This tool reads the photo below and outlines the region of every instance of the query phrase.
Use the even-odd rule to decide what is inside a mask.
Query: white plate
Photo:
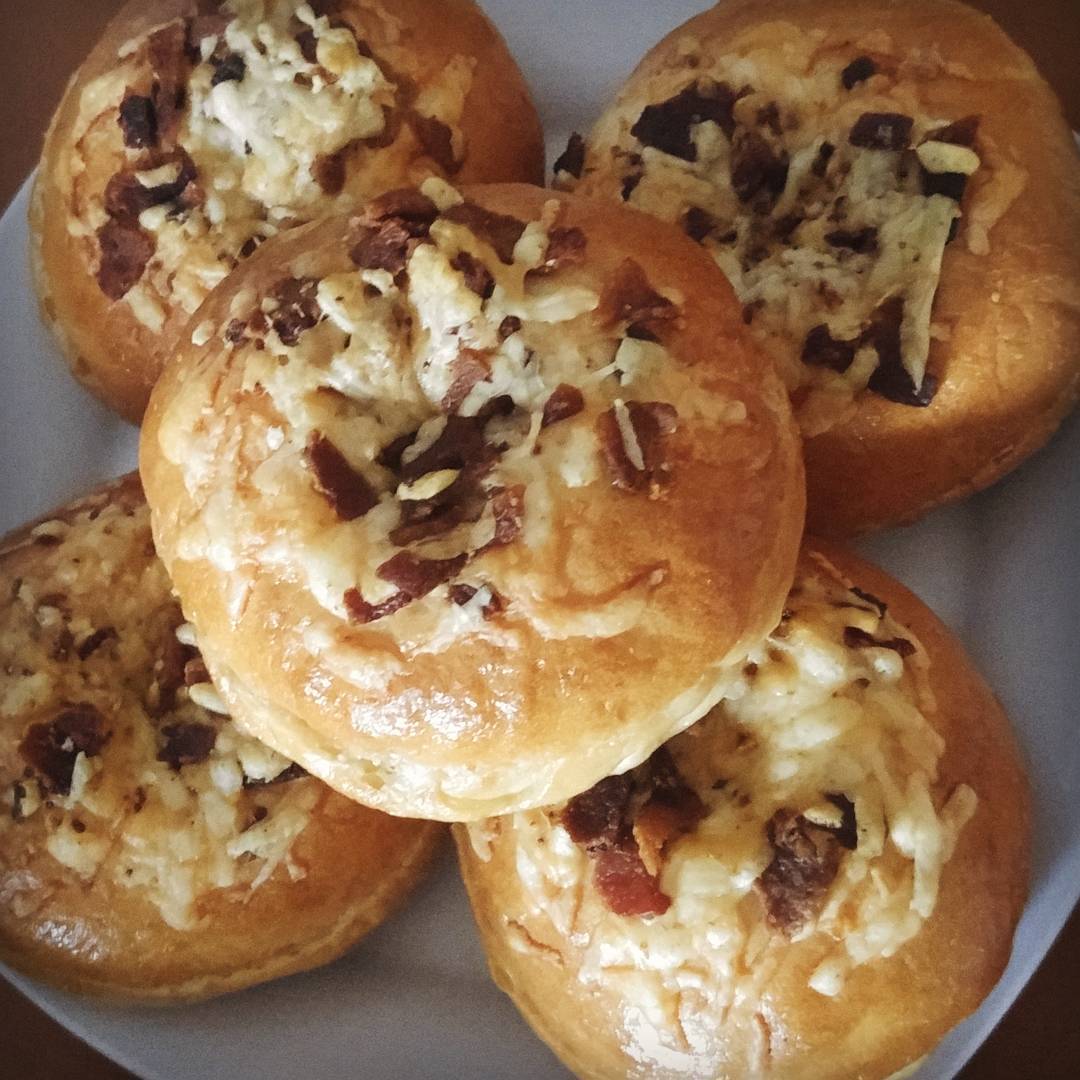
[[[488,979],[462,889],[448,855],[412,905],[343,959],[326,968],[198,1006],[169,1010],[106,1007],[49,990],[12,974],[11,980],[67,1027],[131,1070],[150,1080],[265,1080],[364,1076],[367,1080],[468,1077],[472,1080],[537,1080],[567,1075]],[[950,1035],[918,1075],[923,1080],[951,1078],[980,1044],[1034,970],[1080,896],[1080,745],[1075,731],[1080,694],[1077,530],[1080,525],[1080,422],[1073,418],[1048,449],[991,492],[933,515],[916,527],[875,537],[861,547],[920,594],[958,633],[1012,715],[1034,776],[1036,839],[1034,885],[1007,974],[977,1014]],[[135,432],[90,400],[71,380],[37,318],[26,266],[25,189],[0,222],[0,532],[135,465]],[[702,0],[575,4],[559,0],[487,0],[487,5],[529,77],[556,152],[572,128],[585,129],[642,53],[662,34],[702,6]]]

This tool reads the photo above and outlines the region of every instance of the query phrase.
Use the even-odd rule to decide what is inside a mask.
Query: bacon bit
[[[915,646],[910,640],[900,637],[884,640],[878,640],[871,634],[855,626],[845,626],[843,634],[844,645],[850,648],[882,648],[896,651],[903,659],[915,654]]]
[[[760,127],[765,127],[778,137],[782,134],[781,116],[776,102],[771,102],[758,109],[755,118],[756,124]]]
[[[686,210],[681,220],[681,226],[685,234],[698,243],[702,241],[716,228],[718,221],[706,211],[698,207],[692,206]]]
[[[381,222],[378,226],[366,229],[350,250],[350,258],[357,267],[365,269],[382,269],[395,276],[404,269],[413,249],[420,241],[413,237],[407,224],[400,219],[390,218]]]
[[[307,63],[313,65],[317,65],[317,43],[313,32],[310,28],[306,28],[295,35],[294,39],[300,49],[302,56]]]
[[[555,388],[545,403],[540,427],[544,428],[580,413],[584,408],[584,397],[580,389],[569,384],[562,383]]]
[[[407,229],[411,237],[426,237],[432,224],[439,214],[438,209],[432,200],[414,188],[400,188],[388,192],[370,201],[360,213],[360,223],[371,225],[390,219],[398,219]]]
[[[494,290],[495,283],[494,278],[488,268],[478,259],[466,251],[461,250],[450,261],[451,267],[461,273],[464,277],[466,286],[484,300],[489,299]]]
[[[497,333],[500,341],[504,341],[509,337],[521,330],[522,322],[519,317],[511,315],[507,315],[499,325]]]
[[[483,423],[479,417],[465,417],[450,415],[439,437],[433,443],[409,462],[400,465],[399,478],[410,483],[428,472],[445,469],[487,468],[493,459],[493,452],[483,439]]]
[[[455,223],[460,224],[471,230],[478,238],[490,244],[502,262],[508,265],[512,263],[514,248],[525,228],[525,223],[514,217],[489,211],[472,202],[465,202],[449,208],[442,213],[443,219]]]
[[[849,91],[857,85],[873,76],[878,70],[877,64],[869,56],[860,56],[851,61],[843,70],[841,74],[841,81],[844,88]]]
[[[118,301],[138,282],[155,250],[153,238],[138,225],[130,222],[112,219],[99,229],[96,234],[100,253],[100,262],[95,277],[102,292],[111,300]]]
[[[207,760],[216,742],[217,732],[215,728],[209,725],[197,722],[180,722],[166,725],[160,731],[166,741],[155,758],[169,765],[173,770],[178,771],[181,767],[199,763]]]
[[[309,277],[299,278],[292,277],[279,280],[270,291],[269,296],[278,302],[278,306],[269,315],[270,321],[282,343],[287,346],[295,346],[304,331],[315,326],[321,317],[321,310],[316,298],[317,280]]]
[[[160,715],[174,707],[176,691],[184,684],[184,673],[187,661],[198,654],[196,650],[182,644],[173,633],[168,633],[163,641],[161,654],[154,666],[155,681],[150,691],[156,690],[156,700],[149,701],[148,705],[153,715]]]
[[[455,583],[448,588],[451,601],[458,606],[463,606],[473,599],[479,590],[475,587],[464,583]],[[481,609],[482,618],[489,620],[504,610],[505,606],[504,600],[495,590],[487,586],[491,598],[485,603]]]
[[[898,151],[907,147],[914,122],[910,116],[896,113],[877,113],[867,112],[860,116],[849,133],[849,142],[855,146],[873,149]]]
[[[903,297],[895,297],[885,301],[875,312],[871,325],[863,335],[863,340],[873,345],[878,354],[879,362],[868,383],[868,388],[895,403],[923,408],[931,403],[937,388],[936,379],[928,373],[924,375],[921,387],[916,389],[909,373],[903,365],[900,333],[904,309]]]
[[[124,145],[131,149],[142,149],[155,146],[157,142],[157,118],[152,100],[148,97],[137,94],[129,87],[126,91],[118,110],[118,122],[123,134]]]
[[[316,432],[310,437],[304,453],[305,461],[313,474],[316,489],[324,496],[339,519],[343,521],[351,521],[364,516],[378,504],[378,495],[364,476],[354,469],[342,453],[322,434]]]
[[[184,667],[183,676],[184,684],[189,687],[195,685],[212,682],[204,660],[200,655],[187,661]]]
[[[346,178],[345,147],[333,153],[318,155],[313,161],[310,169],[312,177],[326,195],[333,196],[338,194],[343,190]]]
[[[859,254],[870,254],[877,251],[878,243],[878,231],[876,227],[870,226],[857,230],[834,230],[825,235],[826,242],[832,246],[844,248]]]
[[[51,721],[34,724],[28,728],[18,747],[19,754],[38,775],[44,788],[59,795],[67,795],[70,790],[76,760],[80,751],[90,758],[98,755],[111,736],[105,729],[105,719],[95,706],[86,702],[64,707]]]
[[[560,819],[573,841],[582,846],[595,862],[594,882],[602,899],[613,912],[623,915],[663,914],[671,900],[658,888],[664,845],[696,826],[706,812],[702,802],[681,777],[668,751],[661,747],[646,763],[626,775],[607,777],[566,804]],[[639,847],[639,833],[649,847],[644,853]]]
[[[523,484],[494,488],[491,492],[491,502],[495,523],[495,534],[483,550],[510,544],[520,535],[525,508],[525,489]]]
[[[827,793],[825,798],[841,811],[841,824],[833,830],[841,846],[847,850],[856,850],[858,845],[858,836],[857,823],[854,804],[843,793]]]
[[[959,120],[928,132],[922,141],[927,142],[932,141],[949,143],[970,148],[974,147],[981,119],[979,115],[970,115]]]
[[[786,153],[777,154],[766,140],[757,131],[745,131],[738,134],[733,142],[731,181],[732,187],[741,202],[748,203],[762,195],[770,204],[783,192],[787,179],[789,163]]]
[[[585,261],[586,237],[583,231],[576,227],[557,227],[550,230],[548,243],[541,265],[530,272],[535,274],[546,275],[569,266],[580,265]]]
[[[808,333],[803,346],[801,357],[803,363],[814,366],[825,367],[842,374],[849,368],[854,359],[857,342],[844,341],[833,338],[826,324],[819,324],[811,329]]]
[[[580,179],[584,167],[586,151],[585,141],[581,134],[575,132],[570,135],[567,146],[555,161],[553,167],[553,175],[557,177],[559,173],[564,172],[576,179]]]
[[[437,118],[413,113],[409,115],[408,121],[424,153],[447,175],[453,175],[460,170],[461,164],[455,157],[452,139],[452,132],[449,126]]]
[[[104,205],[107,213],[113,218],[133,221],[145,210],[151,207],[175,201],[181,197],[185,190],[197,178],[197,168],[186,151],[181,149],[165,153],[152,153],[144,156],[137,167],[142,170],[148,170],[172,163],[179,164],[176,180],[147,188],[142,185],[132,169],[122,170],[110,178],[104,193]]]
[[[237,53],[229,53],[219,58],[213,55],[210,61],[215,69],[211,77],[211,87],[216,86],[221,83],[229,81],[242,81],[246,73],[246,63],[243,57]]]
[[[641,265],[632,259],[626,259],[620,264],[612,278],[606,283],[596,310],[596,317],[602,327],[615,327],[626,322],[632,332],[654,334],[679,318],[679,309],[674,303],[652,289]]]
[[[402,550],[378,567],[376,573],[380,578],[396,586],[397,592],[381,603],[372,605],[364,600],[358,589],[352,588],[346,591],[343,601],[352,620],[361,623],[369,623],[392,613],[429,593],[439,585],[453,577],[464,567],[468,557],[463,554],[447,559],[426,559]]]
[[[669,469],[663,453],[663,437],[675,432],[677,423],[677,412],[668,402],[626,402],[627,421],[632,429],[638,447],[628,447],[618,415],[618,404],[603,413],[597,418],[597,431],[602,456],[611,474],[613,485],[623,490],[635,492],[648,491],[654,498],[669,479]]]
[[[740,95],[734,92],[727,84],[701,80],[664,102],[646,106],[629,133],[645,145],[690,162],[697,161],[697,149],[692,138],[692,127],[699,122],[710,121],[717,123],[730,139],[735,127],[733,108]]]
[[[184,82],[187,74],[187,58],[186,51],[187,29],[183,23],[175,22],[156,31],[149,36],[147,44],[149,62],[155,78],[152,96],[156,114],[159,140],[163,146],[172,147],[179,131],[182,108],[185,96]]]
[[[790,939],[823,907],[826,892],[838,873],[843,850],[835,831],[816,825],[792,810],[782,809],[776,812],[766,825],[766,834],[773,851],[773,859],[753,885],[763,903],[767,925]]]
[[[491,371],[490,361],[486,352],[470,348],[464,347],[450,363],[451,382],[439,405],[447,413],[455,413],[474,386],[490,377]]]
[[[920,177],[922,193],[926,196],[943,195],[957,202],[961,202],[967,189],[968,177],[962,173],[933,173],[921,166]],[[948,240],[952,241],[954,237],[951,232]],[[955,230],[956,221],[953,226]]]
[[[828,142],[824,142],[820,147],[811,166],[811,172],[816,176],[820,178],[825,176],[830,161],[834,154],[836,149],[834,145]]]
[[[79,659],[85,661],[108,640],[119,640],[117,631],[111,625],[94,631],[79,644],[76,651]]]

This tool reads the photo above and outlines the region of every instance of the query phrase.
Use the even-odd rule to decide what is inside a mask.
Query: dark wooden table
[[[120,0],[2,0],[4,57],[0,70],[0,101],[7,132],[0,157],[0,208],[6,205],[36,161],[42,133],[65,83]],[[1074,1080],[1080,1073],[1080,914],[1076,912],[1045,963],[1001,1025],[964,1072],[963,1080]],[[29,1080],[116,1080],[130,1076],[60,1027],[0,978],[0,1076]],[[1080,0],[974,0],[976,6],[991,12],[1032,53],[1061,96],[1075,128],[1080,129]]]

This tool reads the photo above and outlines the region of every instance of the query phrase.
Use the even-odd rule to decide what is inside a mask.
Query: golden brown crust
[[[125,299],[111,301],[94,280],[99,256],[94,235],[78,234],[70,178],[77,144],[93,118],[86,145],[77,147],[86,169],[74,169],[82,203],[101,194],[112,175],[132,162],[114,118],[125,84],[138,84],[146,65],[140,54],[118,60],[122,46],[173,20],[189,18],[204,7],[193,0],[133,0],[110,22],[96,46],[70,82],[47,135],[30,208],[32,265],[44,320],[55,333],[77,379],[106,404],[134,423],[140,420],[173,331],[189,315],[176,297],[160,299],[166,315],[161,329],[138,319]],[[424,92],[461,57],[474,61],[463,110],[456,127],[465,155],[454,167],[460,181],[538,181],[543,175],[543,134],[525,82],[497,30],[472,0],[405,0],[389,9],[375,0],[343,0],[333,17],[356,27],[381,56],[408,57],[407,93]],[[343,194],[307,211],[307,217],[343,210],[383,190],[446,171],[423,152],[405,123],[390,150],[368,148],[348,158]],[[116,86],[104,86],[102,99],[84,104],[87,89],[115,71],[127,74]]]
[[[0,542],[0,648],[2,715],[0,726],[0,959],[29,975],[65,989],[111,998],[165,1003],[210,997],[331,961],[397,908],[424,870],[443,830],[431,824],[392,818],[353,804],[309,776],[235,789],[217,786],[206,769],[235,770],[236,758],[223,750],[231,725],[189,703],[166,707],[153,689],[162,679],[142,662],[164,646],[181,617],[151,544],[147,511],[137,476],[131,475],[18,530]],[[89,780],[79,781],[77,764],[67,794],[63,776],[27,763],[27,733],[72,705],[95,709],[103,719],[104,744],[88,750]],[[207,763],[170,766],[153,757],[171,723],[214,726],[219,740]],[[300,829],[272,867],[238,828],[275,829],[288,813]],[[111,569],[81,571],[71,558],[92,559],[81,546],[91,534],[110,546],[99,553]],[[256,747],[244,746],[239,760],[251,762]],[[92,639],[92,628],[112,631]]]
[[[691,1075],[709,1077],[752,1075],[805,1078],[886,1077],[926,1054],[950,1028],[976,1008],[1002,973],[1027,890],[1030,828],[1029,796],[1018,753],[1002,709],[949,631],[914,595],[876,568],[835,546],[808,541],[803,551],[810,560],[823,556],[845,581],[887,602],[892,619],[919,641],[929,662],[929,687],[937,708],[927,713],[946,746],[938,767],[935,802],[962,783],[974,788],[979,802],[944,870],[933,915],[892,957],[871,959],[851,970],[836,997],[816,992],[808,984],[814,970],[836,945],[820,933],[788,942],[777,935],[753,962],[770,973],[747,1008],[734,1004],[723,1021],[716,1017],[712,1050],[687,1072],[650,1059],[627,1057],[635,1021],[624,981],[580,979],[590,942],[582,925],[572,942],[536,911],[534,899],[519,875],[514,828],[496,821],[488,831],[478,830],[479,853],[465,826],[454,826],[461,865],[494,978],[513,999],[535,1029],[578,1076],[594,1078]],[[738,977],[753,986],[752,973],[739,968]]]
[[[1080,387],[1080,178],[1074,139],[1053,93],[1026,55],[988,17],[952,0],[927,0],[848,3],[841,0],[737,0],[717,5],[673,32],[646,56],[620,95],[619,106],[645,105],[648,82],[674,69],[687,40],[697,38],[708,56],[721,56],[756,38],[766,44],[781,23],[823,35],[820,50],[846,49],[845,56],[868,52],[879,58],[922,57],[928,73],[915,82],[918,106],[931,116],[980,116],[978,148],[984,164],[972,179],[957,240],[947,246],[932,318],[941,333],[930,345],[929,371],[937,373],[941,383],[929,408],[913,408],[863,391],[848,419],[806,440],[809,529],[820,535],[844,536],[914,520],[940,504],[957,500],[994,482],[1044,444],[1077,400]],[[614,195],[610,182],[586,176],[581,190],[598,194],[598,183]],[[610,113],[593,137],[610,125]],[[797,355],[802,341],[789,345]]]
[[[226,697],[257,686],[265,708],[252,701],[240,714],[250,729],[353,797],[396,812],[463,820],[571,794],[630,758],[639,759],[708,706],[719,662],[739,655],[772,624],[790,579],[802,515],[801,468],[783,390],[744,334],[737,305],[710,259],[657,221],[607,204],[563,198],[557,227],[585,234],[585,262],[529,284],[546,291],[549,318],[558,304],[587,302],[582,314],[549,324],[535,321],[530,292],[521,300],[522,263],[503,265],[476,246],[502,284],[461,337],[500,323],[491,306],[523,304],[526,376],[551,379],[549,364],[586,389],[585,411],[537,435],[539,454],[518,453],[500,485],[525,480],[524,538],[470,560],[466,581],[489,580],[510,606],[505,612],[441,645],[411,607],[368,626],[348,622],[337,593],[321,600],[295,579],[315,575],[310,556],[330,552],[328,511],[297,455],[308,435],[276,411],[281,379],[304,377],[306,359],[256,374],[271,351],[296,356],[274,339],[263,351],[185,346],[158,386],[142,432],[141,463],[159,545]],[[579,333],[606,365],[626,329],[610,329],[595,313],[596,300],[623,266],[627,249],[636,253],[650,285],[676,298],[680,317],[661,330],[662,345],[630,343],[665,357],[636,382],[592,379],[573,346]],[[616,489],[598,448],[598,416],[621,391],[630,401],[676,402],[677,430],[669,436],[670,484],[651,493]],[[194,320],[218,333],[238,293],[258,298],[290,265],[316,277],[348,268],[349,224],[328,221],[275,243],[215,293]],[[259,503],[246,480],[235,481],[224,441],[244,431],[253,470],[265,454],[268,429],[282,448],[274,496]],[[465,192],[485,208],[537,223],[552,194],[524,186],[494,186]],[[369,544],[335,588],[360,583],[374,535],[366,520],[337,525],[336,552],[355,542]],[[469,301],[451,277],[407,297],[413,326],[437,311],[422,297],[440,295],[443,307]],[[386,430],[389,439],[438,411],[439,394],[411,400],[396,391],[378,409],[419,408],[416,418]],[[450,610],[444,586],[414,606],[422,620]],[[394,492],[366,450],[353,461],[384,492]],[[334,328],[323,322],[306,346],[324,357]],[[282,536],[274,569],[257,567],[271,535]],[[269,395],[237,395],[244,379],[276,383]],[[424,378],[436,377],[447,358],[432,345],[434,362],[415,363]],[[216,535],[241,561],[225,575],[226,556],[205,546]],[[418,281],[417,259],[448,258],[428,243],[417,248],[409,272]],[[371,409],[362,400],[333,398],[348,416]],[[315,638],[324,642],[319,657],[308,650]],[[384,495],[379,514],[397,510]],[[457,350],[457,328],[445,340]]]

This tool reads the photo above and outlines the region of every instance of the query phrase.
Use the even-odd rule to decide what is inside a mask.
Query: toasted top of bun
[[[1080,174],[1074,139],[1051,90],[1027,56],[987,17],[951,0],[734,0],[720,4],[674,31],[647,55],[587,140],[576,139],[556,167],[556,181],[587,194],[619,199],[675,223],[704,246],[732,280],[752,327],[779,365],[807,443],[809,526],[819,533],[841,535],[912,519],[934,506],[989,484],[1043,443],[1076,399],[1080,378]]]
[[[136,476],[102,489],[0,542],[0,888],[0,958],[37,978],[71,989],[113,997],[165,1001],[206,997],[316,965],[335,957],[385,917],[415,882],[440,834],[437,826],[393,818],[351,803],[269,748],[242,734],[224,714],[153,548],[146,505]]]
[[[712,705],[724,671],[774,624],[793,571],[804,507],[798,444],[782,385],[746,336],[732,292],[710,258],[660,222],[624,209],[517,185],[454,190],[429,180],[423,190],[393,193],[354,218],[323,222],[264,246],[201,307],[153,398],[143,431],[141,462],[159,547],[224,694],[251,730],[348,795],[395,813],[464,820],[571,796],[615,769],[633,766]]]
[[[542,131],[524,81],[499,34],[472,0],[400,0],[389,6],[374,0],[227,0],[209,5],[196,0],[133,0],[118,13],[69,85],[46,140],[32,211],[36,275],[46,320],[55,328],[81,382],[126,417],[138,422],[161,363],[161,345],[221,278],[263,240],[294,224],[348,209],[382,191],[435,174],[465,181],[537,181],[543,170]]]
[[[582,1077],[886,1077],[922,1056],[989,991],[1005,965],[1027,887],[1029,816],[1027,788],[1005,715],[952,636],[916,598],[881,572],[844,552],[810,542],[780,624],[754,652],[726,701],[634,772],[608,779],[564,806],[501,818],[456,831],[463,868],[495,977],[564,1061]]]

